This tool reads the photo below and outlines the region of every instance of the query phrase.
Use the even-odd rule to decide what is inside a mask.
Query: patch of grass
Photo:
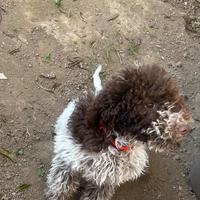
[[[19,148],[20,149],[17,149],[15,153],[17,157],[18,156],[24,155],[24,153],[23,149]]]
[[[155,33],[154,33],[153,29],[149,28],[151,27],[146,26],[145,28],[144,26],[144,33],[150,36],[151,37],[155,37]]]
[[[40,166],[42,167],[38,168],[36,172],[38,177],[44,177],[45,175],[45,171],[44,166]]]
[[[87,57],[87,58],[86,62],[90,65],[88,66],[94,66],[98,64],[99,62],[97,55],[93,52],[92,52],[91,56]]]
[[[60,6],[62,1],[63,0],[53,0],[56,6]]]
[[[32,185],[30,184],[23,183],[23,184],[17,186],[16,188],[18,192],[22,192],[27,189]]]
[[[115,51],[114,47],[111,45],[103,49],[103,57],[106,63],[108,64],[113,62],[113,57],[112,59],[113,54]]]
[[[127,47],[128,55],[136,55],[134,54],[138,53],[141,43],[141,41],[140,40],[136,41],[134,40],[130,40],[128,44],[128,49]]]
[[[41,57],[46,61],[50,61],[51,59],[51,53],[48,53],[43,56]]]

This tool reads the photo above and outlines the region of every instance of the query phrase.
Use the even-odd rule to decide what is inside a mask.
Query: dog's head
[[[96,127],[99,121],[103,121],[107,128],[112,132],[122,133],[137,140],[147,142],[150,149],[153,148],[157,150],[160,150],[177,146],[183,137],[191,131],[191,117],[182,97],[179,93],[175,82],[164,69],[155,65],[150,66],[144,66],[136,69],[132,68],[128,68],[121,71],[116,75],[112,77],[110,81],[106,84],[104,88],[97,96],[94,101],[90,115],[90,118],[88,118],[89,124],[96,123]]]

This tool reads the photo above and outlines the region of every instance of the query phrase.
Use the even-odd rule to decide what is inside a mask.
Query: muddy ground
[[[103,65],[102,77],[104,81],[118,69],[129,65],[145,63],[157,63],[165,67],[176,79],[191,109],[194,119],[194,127],[193,134],[185,139],[179,151],[173,154],[156,154],[152,153],[148,173],[136,181],[122,185],[117,191],[113,199],[118,200],[196,200],[195,196],[188,185],[190,166],[193,159],[200,151],[200,56],[200,5],[199,0],[190,1],[172,0],[63,0],[61,7],[57,8],[51,0],[0,0],[0,72],[7,76],[8,80],[0,80],[0,147],[9,150],[15,154],[15,163],[0,155],[0,200],[40,200],[44,199],[45,184],[47,171],[49,167],[52,154],[52,138],[53,126],[56,119],[69,100],[91,89],[91,76],[98,63]],[[30,184],[29,188],[19,190],[20,184]]]

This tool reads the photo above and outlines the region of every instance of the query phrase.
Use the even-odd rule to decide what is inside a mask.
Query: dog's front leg
[[[78,174],[75,173],[71,171],[70,167],[67,166],[61,162],[59,162],[56,160],[53,161],[50,171],[48,175],[47,184],[48,182],[48,190],[46,195],[46,199],[49,200],[69,200],[72,195],[77,189],[79,187],[79,183]]]
[[[85,189],[83,191],[79,200],[110,200],[112,197],[114,193],[114,187],[111,186],[107,184],[101,185],[103,186],[98,186],[92,183],[88,183],[85,187]]]

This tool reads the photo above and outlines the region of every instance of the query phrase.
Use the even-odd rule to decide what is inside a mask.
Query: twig
[[[0,24],[2,21],[2,15],[0,11]]]
[[[13,38],[15,37],[15,35],[11,33],[8,33],[4,31],[1,32],[8,37]]]
[[[68,64],[69,68],[73,67],[77,65],[81,65],[80,64],[83,60],[83,59],[79,57],[75,57],[72,59],[68,58],[68,59],[70,62]]]
[[[81,60],[76,60],[78,61],[71,62],[69,65],[69,67],[73,67],[80,64]]]
[[[59,11],[64,14],[67,15],[67,16],[69,19],[72,15],[71,10],[70,8],[68,12],[63,9],[60,7],[59,6]]]
[[[40,74],[40,76],[38,77],[49,79],[56,79],[56,75],[54,73],[46,74],[42,74],[44,73]]]
[[[123,64],[120,53],[120,51],[116,49],[116,52],[120,62],[120,64]]]
[[[59,11],[64,14],[68,15],[69,14],[65,11],[60,7],[59,6]]]
[[[119,14],[115,14],[115,15],[107,19],[107,21],[112,21],[118,18],[119,16]]]
[[[5,9],[0,6],[0,12],[1,10],[5,13],[7,13]],[[2,21],[2,17],[3,19],[1,12],[0,13],[0,24]]]
[[[29,130],[27,126],[26,131],[27,135],[30,136]]]
[[[96,42],[95,40],[94,40],[90,42],[90,46],[93,47],[94,47],[94,46]]]
[[[81,12],[79,13],[81,18],[83,22],[87,23],[87,22],[83,16],[83,13]]]
[[[10,55],[14,55],[15,53],[19,52],[22,45],[21,43],[19,46],[19,47],[16,48],[8,52]]]
[[[51,89],[44,87],[38,83],[38,79],[37,76],[35,82],[38,86],[38,87],[46,91],[54,93],[52,92],[55,92]]]
[[[5,13],[7,13],[7,12],[4,8],[3,9],[1,5],[0,9]]]
[[[89,72],[89,70],[83,67],[83,65],[81,61],[79,67],[79,68]]]
[[[68,18],[72,17],[73,15],[71,10],[70,8],[67,14]]]
[[[35,111],[34,111],[32,116],[34,120],[36,120],[35,113]]]

